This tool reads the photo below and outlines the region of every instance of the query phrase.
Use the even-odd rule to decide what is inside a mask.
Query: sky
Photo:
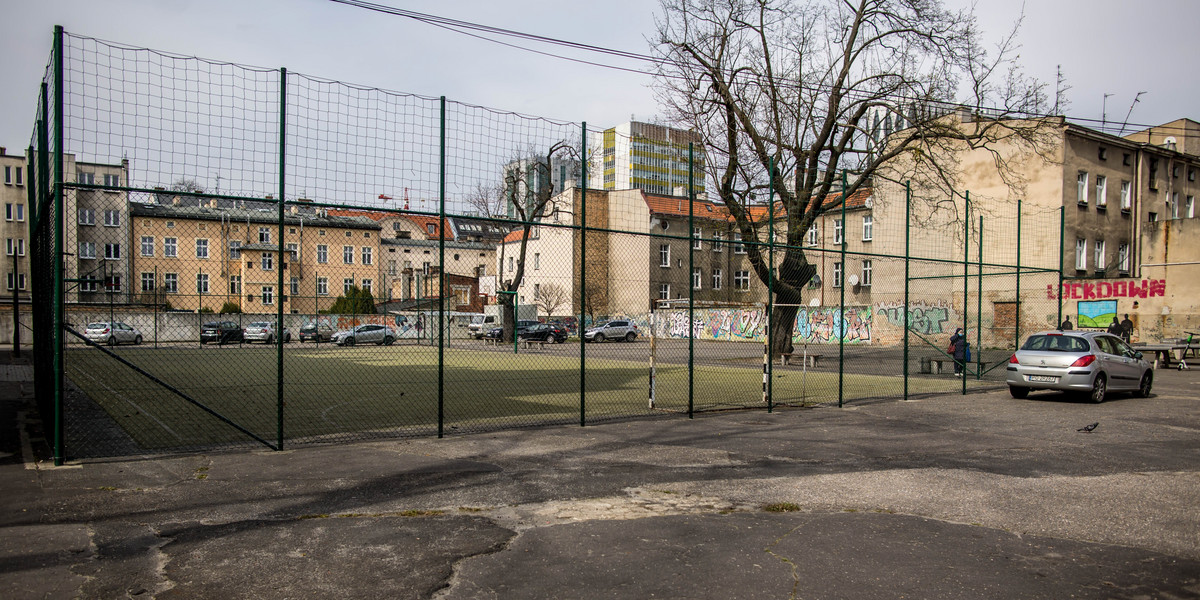
[[[650,120],[660,113],[648,76],[564,61],[484,41],[413,20],[322,0],[0,0],[5,17],[0,23],[0,144],[18,153],[29,144],[39,84],[50,54],[53,26],[59,24],[72,34],[180,54],[267,68],[286,67],[289,72],[472,104],[605,128],[631,119]],[[1200,19],[1200,0],[1041,0],[1029,2],[1020,34],[1020,62],[1026,72],[1053,85],[1059,65],[1069,87],[1067,115],[1091,126],[1124,121],[1137,92],[1144,92],[1129,118],[1135,124],[1160,124],[1182,117],[1200,119],[1200,80],[1188,71],[1197,55],[1193,27]],[[395,7],[604,47],[646,53],[659,5],[653,0],[609,0],[604,3],[538,0],[375,0]],[[975,0],[973,4],[986,37],[994,39],[1009,30],[1023,8],[1013,0]],[[608,56],[574,54],[585,59],[609,63],[619,60]],[[972,0],[944,0],[951,7],[967,6]]]

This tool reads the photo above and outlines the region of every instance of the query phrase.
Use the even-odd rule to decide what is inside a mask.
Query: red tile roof
[[[422,215],[409,215],[398,215],[408,220],[418,226],[421,232],[429,239],[438,239],[442,237],[447,240],[454,240],[454,234],[450,227],[446,227],[444,231],[441,231],[441,237],[437,233],[429,234],[429,227],[431,223],[434,227],[434,231],[439,231],[439,218]]]
[[[378,222],[392,215],[392,213],[365,210],[345,209],[328,209],[327,214],[331,216],[360,217],[364,217],[369,218]]]

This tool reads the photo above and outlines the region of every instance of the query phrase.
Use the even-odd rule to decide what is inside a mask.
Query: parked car
[[[84,333],[85,337],[94,343],[112,346],[122,343],[131,343],[137,345],[142,343],[143,338],[140,331],[122,322],[94,322],[88,324]]]
[[[1103,402],[1110,391],[1134,391],[1137,396],[1146,397],[1150,395],[1153,382],[1153,372],[1150,362],[1144,359],[1142,353],[1135,350],[1118,337],[1102,332],[1080,331],[1045,331],[1031,335],[1017,352],[1011,357],[1007,366],[1007,381],[1011,395],[1015,398],[1026,398],[1031,390],[1059,390],[1084,394],[1094,402]]]
[[[518,320],[516,328],[516,334],[518,338],[529,329],[528,328],[539,324],[539,322],[535,320]],[[496,327],[488,330],[483,339],[499,340],[503,338],[503,327]]]
[[[613,320],[588,329],[584,332],[584,340],[587,342],[603,342],[610,339],[614,340],[631,342],[635,340],[639,333],[637,326],[630,321],[626,320]]]
[[[324,323],[309,323],[300,328],[298,340],[301,343],[308,341],[318,342],[323,341],[329,342],[332,338],[334,331],[330,326]]]
[[[201,328],[200,339],[201,345],[210,342],[215,342],[220,345],[228,343],[242,342],[244,339],[244,331],[238,323],[230,321],[204,323]]]
[[[559,329],[548,323],[538,323],[527,328],[519,335],[519,339],[538,342],[544,342],[565,343],[567,336],[565,329]]]
[[[291,333],[289,329],[285,327],[277,334],[275,330],[275,323],[266,321],[256,321],[248,324],[244,330],[244,341],[247,343],[259,341],[269,344],[274,342],[277,335],[282,338],[285,343],[290,343],[291,339]]]
[[[489,330],[493,328],[496,321],[496,315],[478,315],[473,318],[471,323],[468,324],[468,332],[477,339],[482,339]]]
[[[342,346],[353,346],[360,343],[374,343],[380,345],[392,345],[396,338],[395,332],[388,326],[373,324],[363,324],[348,330],[341,330],[333,334],[331,341]]]

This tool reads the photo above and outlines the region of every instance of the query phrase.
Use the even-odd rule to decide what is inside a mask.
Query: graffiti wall
[[[673,311],[658,314],[662,327],[658,332],[659,337],[687,338],[690,332],[697,339],[764,342],[768,323],[763,309],[701,309],[695,311],[695,318],[689,322],[687,311]],[[792,337],[796,342],[823,343],[836,343],[841,336],[848,343],[871,343],[873,309],[869,306],[847,307],[844,313],[836,307],[803,307],[798,310]],[[648,320],[634,319],[644,331],[648,331]]]
[[[910,304],[908,311],[908,322],[911,330],[924,335],[931,335],[952,332],[950,324],[954,315],[952,307],[943,301],[928,303],[919,301]],[[877,314],[890,325],[903,329],[905,322],[904,304],[900,302],[885,302],[877,305]]]

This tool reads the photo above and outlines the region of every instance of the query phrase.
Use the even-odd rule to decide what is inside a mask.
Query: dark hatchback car
[[[201,344],[205,344],[211,342],[215,342],[219,345],[229,343],[241,343],[244,339],[244,331],[238,323],[230,321],[224,321],[220,322],[212,322],[204,323],[201,328],[200,339]]]
[[[528,327],[524,332],[519,335],[520,339],[529,341],[540,342],[552,342],[561,344],[565,342],[567,338],[567,333],[565,328],[557,327],[548,323],[540,323]]]
[[[540,323],[534,320],[519,320],[517,323],[516,333],[519,338],[531,327]],[[494,340],[500,340],[503,336],[503,327],[497,327],[489,330],[483,337],[483,339]]]

